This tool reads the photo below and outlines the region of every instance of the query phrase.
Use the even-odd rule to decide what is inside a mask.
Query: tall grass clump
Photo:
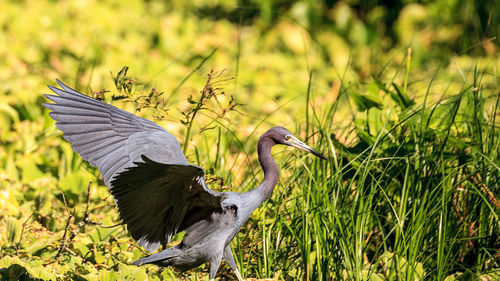
[[[465,83],[460,91],[432,103],[430,94],[432,86],[430,81],[423,101],[418,104],[409,97],[406,88],[393,83],[386,84],[373,77],[370,89],[389,97],[390,101],[383,106],[374,99],[358,94],[346,87],[341,88],[339,98],[327,107],[326,115],[309,117],[309,138],[317,141],[317,147],[330,149],[329,163],[306,157],[296,157],[281,165],[291,169],[281,193],[272,197],[265,208],[266,215],[261,221],[260,251],[265,254],[255,262],[262,265],[249,274],[267,278],[277,273],[286,280],[445,280],[453,280],[457,276],[474,276],[492,272],[486,280],[493,280],[498,274],[499,262],[500,204],[498,200],[500,175],[498,114],[499,90],[482,86],[481,82],[485,74],[474,70],[470,83]],[[359,114],[353,127],[342,129],[334,122],[341,100],[353,101]],[[356,139],[350,143],[341,142],[340,139]]]

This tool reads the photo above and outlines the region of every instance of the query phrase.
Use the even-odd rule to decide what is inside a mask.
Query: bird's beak
[[[312,148],[293,136],[292,135],[290,140],[288,140],[289,145],[308,152],[316,156],[325,160],[327,160],[327,158]]]

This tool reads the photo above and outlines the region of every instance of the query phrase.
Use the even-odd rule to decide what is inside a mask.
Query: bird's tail
[[[143,258],[141,258],[133,262],[132,265],[140,266],[141,265],[147,264],[151,264],[164,265],[162,266],[168,265],[168,260],[179,255],[180,250],[174,247],[172,247],[162,251]]]

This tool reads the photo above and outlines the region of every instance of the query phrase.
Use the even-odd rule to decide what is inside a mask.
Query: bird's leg
[[[210,261],[209,279],[209,281],[214,281],[215,277],[216,274],[220,265],[222,259],[222,255],[218,254],[216,258]]]
[[[226,263],[227,262],[234,272],[238,280],[239,281],[243,281],[243,279],[236,265],[236,262],[235,262],[232,250],[229,244],[224,248],[223,258],[225,259]]]

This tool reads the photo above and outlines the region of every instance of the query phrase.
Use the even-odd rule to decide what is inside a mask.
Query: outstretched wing
[[[53,111],[48,114],[56,121],[56,125],[63,133],[63,137],[72,144],[72,148],[93,166],[98,167],[119,208],[121,217],[137,243],[151,252],[165,241],[169,241],[174,234],[182,229],[187,221],[191,222],[196,214],[193,210],[206,210],[220,207],[219,195],[207,187],[204,181],[202,169],[188,163],[175,137],[155,123],[86,96],[74,90],[57,80],[60,88],[48,86],[56,95],[44,95],[50,100],[56,103],[42,105]]]
[[[143,155],[142,162],[136,162],[134,166],[128,168],[114,177],[111,183],[111,192],[117,201],[122,219],[128,224],[128,229],[140,245],[151,251],[157,248],[164,241],[169,241],[174,234],[186,228],[185,224],[191,225],[210,216],[214,209],[220,209],[220,197],[214,192],[206,187],[203,178],[203,171],[200,167],[193,165],[164,164],[153,161]]]
[[[133,162],[140,161],[142,154],[156,162],[175,164],[188,164],[175,137],[155,123],[86,96],[68,87],[58,80],[61,89],[49,86],[52,91],[58,95],[44,95],[55,103],[42,105],[53,111],[49,114],[56,122],[56,126],[64,133],[63,137],[72,144],[72,148],[94,167],[98,167],[108,187],[114,175],[133,165]]]

